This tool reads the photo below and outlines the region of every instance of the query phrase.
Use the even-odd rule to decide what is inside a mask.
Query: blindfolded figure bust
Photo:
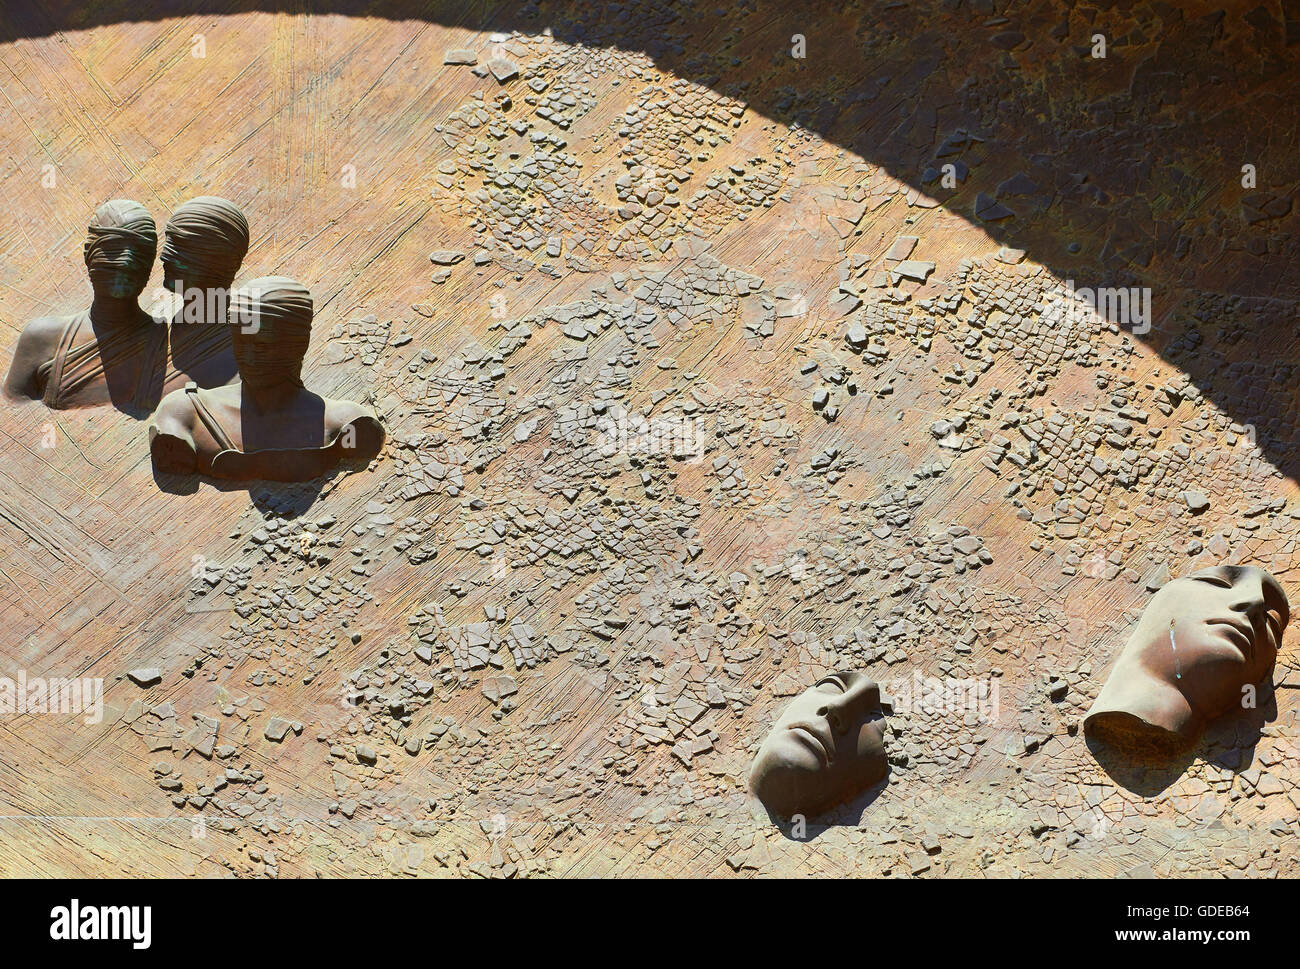
[[[39,400],[52,409],[68,409],[112,404],[127,413],[147,414],[160,397],[167,344],[167,330],[139,306],[138,298],[147,283],[157,246],[157,228],[148,211],[137,202],[117,198],[101,205],[91,217],[84,246],[84,261],[94,295],[90,307],[72,316],[46,317],[31,321],[21,333],[5,383],[5,394],[12,400]]]
[[[205,388],[223,385],[237,376],[227,321],[233,281],[250,246],[250,229],[242,210],[229,200],[214,196],[200,196],[179,204],[166,223],[160,256],[164,286],[179,302],[171,301],[170,335],[172,372],[168,377],[168,387],[178,387],[191,380]]]
[[[150,430],[151,452],[156,470],[168,473],[196,473],[236,480],[305,481],[325,473],[344,460],[370,460],[379,453],[385,435],[375,415],[358,403],[321,397],[302,386],[301,369],[309,343],[314,309],[310,293],[301,283],[282,277],[264,277],[248,283],[231,294],[230,325],[239,382],[207,390],[192,383],[164,398]]]

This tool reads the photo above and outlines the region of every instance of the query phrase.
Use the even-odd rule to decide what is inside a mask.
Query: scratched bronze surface
[[[1269,5],[1143,4],[1131,11],[985,4],[491,5],[201,2],[171,5],[9,4],[0,15],[0,330],[7,355],[26,320],[88,302],[81,248],[88,216],[106,198],[136,198],[158,219],[195,194],[227,196],[247,214],[253,237],[239,280],[282,273],[305,282],[317,301],[308,386],[377,408],[389,440],[371,467],[302,485],[223,486],[154,476],[143,423],[117,413],[0,405],[0,677],[103,679],[103,722],[70,711],[0,716],[0,871],[6,874],[554,876],[599,875],[1271,875],[1292,872],[1298,815],[1294,632],[1253,706],[1212,726],[1194,752],[1161,768],[1098,762],[1078,726],[1152,588],[1207,563],[1260,564],[1296,596],[1294,182],[1294,26]],[[746,794],[748,761],[789,697],[834,668],[864,669],[892,698],[889,784],[798,830],[774,823]],[[1064,293],[1122,287],[1132,304],[1099,314]]]

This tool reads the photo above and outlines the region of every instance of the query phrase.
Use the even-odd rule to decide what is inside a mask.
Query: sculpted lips
[[[790,733],[814,751],[822,761],[824,766],[828,766],[831,760],[831,752],[833,748],[829,738],[825,737],[812,724],[796,723],[787,727]]]

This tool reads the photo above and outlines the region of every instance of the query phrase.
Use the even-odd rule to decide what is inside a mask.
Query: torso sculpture
[[[139,306],[138,299],[149,277],[157,245],[156,225],[147,211],[136,202],[118,199],[107,202],[94,212],[83,253],[94,295],[90,308],[71,316],[39,318],[30,322],[21,334],[5,383],[5,393],[12,400],[39,400],[52,409],[67,409],[111,404],[128,413],[141,417],[152,409],[161,394],[167,349],[167,329]]]
[[[382,448],[383,430],[374,414],[356,402],[324,398],[304,388],[299,374],[309,342],[313,310],[310,294],[300,283],[280,276],[255,279],[233,293],[230,310],[230,329],[240,380],[234,384],[205,390],[192,383],[164,398],[150,429],[151,451],[156,469],[168,473],[198,473],[235,480],[304,481],[326,473],[343,460],[371,460]]]

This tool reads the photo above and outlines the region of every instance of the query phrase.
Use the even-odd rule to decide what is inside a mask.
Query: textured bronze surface
[[[1082,726],[1132,630],[1169,578],[1223,565],[1260,567],[1294,595],[1300,518],[1297,396],[1297,23],[1272,4],[722,4],[183,0],[154,17],[136,3],[14,0],[0,8],[1,324],[7,353],[29,320],[66,316],[89,302],[82,248],[88,216],[104,198],[138,198],[162,225],[190,198],[222,196],[245,213],[251,233],[232,286],[284,273],[311,290],[315,314],[300,377],[323,400],[354,401],[383,418],[383,448],[365,470],[290,484],[155,472],[143,424],[114,409],[4,402],[0,439],[0,677],[86,677],[103,681],[103,718],[31,712],[0,718],[0,871],[14,874],[556,876],[1272,876],[1296,873],[1299,677],[1290,640],[1250,706],[1209,718],[1192,747],[1158,764],[1116,760]],[[796,827],[749,790],[750,769],[781,711],[834,670],[856,670],[881,685],[889,778]],[[163,385],[200,401],[234,443],[234,341],[211,376],[172,356]],[[142,301],[183,334],[234,336],[227,327],[184,328],[157,259]],[[242,452],[212,440],[192,452],[244,476]]]

